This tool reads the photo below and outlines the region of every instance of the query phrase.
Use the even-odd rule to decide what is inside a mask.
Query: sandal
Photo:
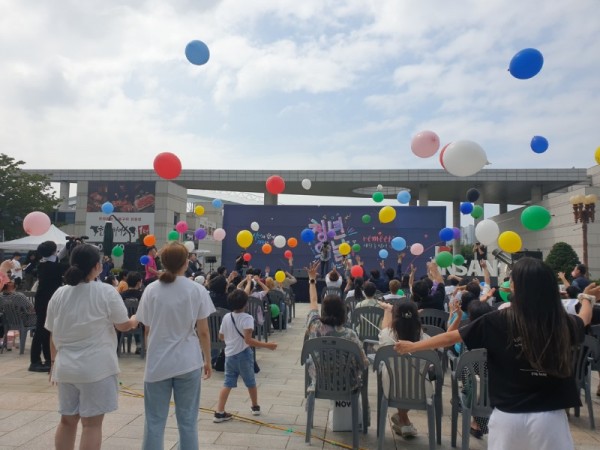
[[[480,439],[480,441],[483,437],[483,433],[481,430],[473,428],[470,428],[470,434],[477,439]]]

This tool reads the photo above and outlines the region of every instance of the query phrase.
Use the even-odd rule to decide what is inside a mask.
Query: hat
[[[200,275],[196,277],[195,276],[194,281],[200,284],[204,284],[205,280],[205,277],[201,275]]]

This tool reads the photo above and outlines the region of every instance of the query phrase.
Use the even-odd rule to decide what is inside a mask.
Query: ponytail
[[[65,272],[64,279],[68,285],[75,286],[85,280],[100,261],[100,253],[97,247],[89,244],[80,244],[73,248],[70,259],[70,268]]]
[[[186,268],[188,261],[188,251],[185,246],[178,242],[172,242],[163,247],[160,253],[160,260],[165,270],[159,275],[159,281],[169,284],[175,281],[178,275],[185,266]]]

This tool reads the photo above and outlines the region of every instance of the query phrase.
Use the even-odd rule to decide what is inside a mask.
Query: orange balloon
[[[262,246],[262,252],[265,254],[270,254],[272,251],[272,246],[270,244],[266,243]]]
[[[156,239],[154,235],[148,235],[144,237],[143,242],[145,246],[150,247],[154,246],[156,242]]]
[[[288,246],[291,248],[295,248],[297,246],[298,242],[296,238],[292,237],[290,237],[287,242]]]

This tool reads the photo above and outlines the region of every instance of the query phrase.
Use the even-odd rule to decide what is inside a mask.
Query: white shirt
[[[331,287],[340,288],[342,284],[342,278],[340,277],[335,281],[331,281],[329,275],[330,274],[327,274],[325,279],[326,285],[327,287]]]
[[[54,364],[52,380],[57,382],[72,383],[90,383],[120,373],[116,351],[118,339],[113,325],[128,322],[127,310],[122,299],[113,286],[98,282],[83,282],[75,286],[62,286],[54,294],[49,302],[45,326],[52,334],[52,338],[57,350],[56,360]]]
[[[570,314],[577,315],[577,313],[575,309],[575,306],[579,303],[579,299],[564,299],[563,298],[562,303],[566,311]]]
[[[22,278],[22,267],[19,261],[15,259],[12,259],[12,270],[11,270],[13,278]]]
[[[208,292],[203,286],[183,276],[178,276],[173,283],[166,283],[158,281],[150,284],[144,290],[136,316],[138,320],[150,328],[144,378],[144,382],[156,382],[171,378],[202,368],[204,363],[198,337],[194,328],[197,320],[207,318],[215,309]]]
[[[223,334],[225,343],[225,357],[234,356],[249,347],[244,340],[236,330],[236,326],[243,337],[244,333],[244,330],[254,330],[254,320],[252,316],[244,312],[240,313],[233,312],[224,316],[220,328],[219,333]],[[231,317],[232,315],[235,322],[235,327]]]

